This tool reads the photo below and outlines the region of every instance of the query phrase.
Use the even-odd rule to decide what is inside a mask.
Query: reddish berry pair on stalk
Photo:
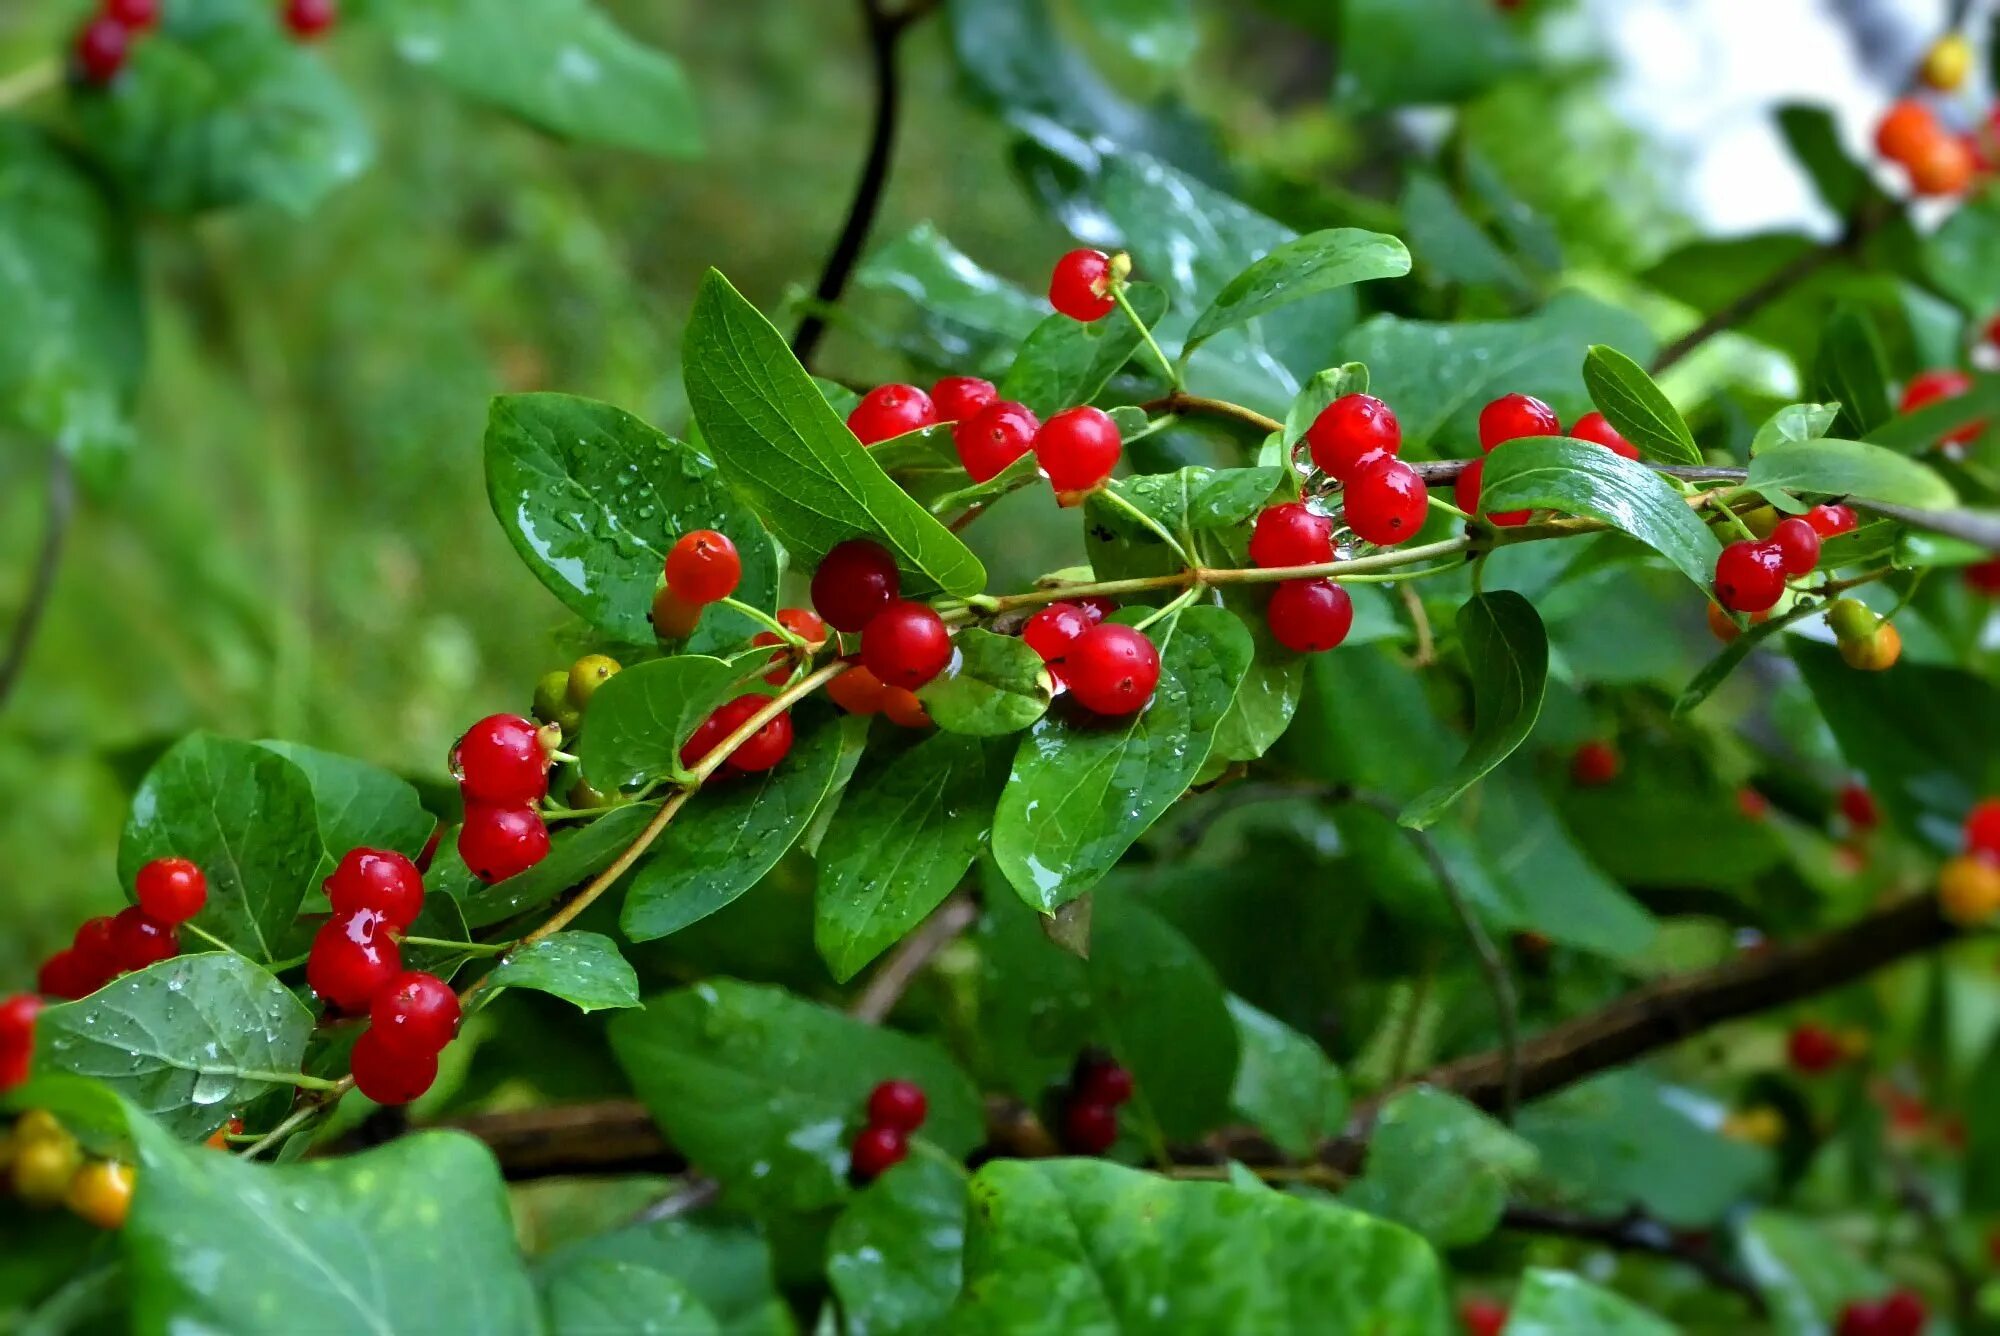
[[[1090,598],[1075,602],[1055,602],[1038,610],[1023,627],[1022,638],[1045,661],[1056,684],[1090,712],[1110,718],[1136,714],[1152,699],[1161,673],[1158,651],[1143,632],[1131,626],[1103,621],[1116,606],[1106,599]]]
[[[466,810],[457,845],[465,865],[484,882],[493,883],[521,873],[544,859],[551,841],[538,806],[548,791],[551,743],[533,721],[515,715],[497,714],[475,722],[452,751],[451,770],[458,779]]]
[[[1086,492],[1108,479],[1120,457],[1123,441],[1111,416],[1089,405],[1066,409],[1043,423],[1024,404],[998,399],[995,387],[985,380],[969,377],[949,377],[938,382],[929,396],[911,384],[886,384],[871,390],[848,416],[847,425],[864,445],[873,445],[914,430],[945,423],[953,424],[952,437],[961,463],[974,482],[988,482],[1030,451],[1058,494]]]
[[[906,1158],[909,1151],[909,1140],[927,1119],[927,1099],[921,1087],[907,1080],[888,1080],[877,1085],[871,1092],[866,1105],[867,1121],[850,1147],[850,1175],[857,1184],[868,1184]]]
[[[39,993],[64,1000],[85,997],[124,972],[140,970],[179,953],[178,926],[201,911],[207,900],[207,880],[200,868],[183,858],[162,858],[142,866],[135,883],[136,904],[112,915],[89,919],[78,928],[71,945],[47,959],[37,976]]]
[[[109,84],[121,73],[137,43],[159,24],[162,0],[103,0],[97,13],[77,32],[73,52],[77,72],[86,83],[101,87]],[[284,25],[295,38],[304,41],[322,36],[338,19],[338,0],[286,0],[280,15]]]
[[[1765,540],[1746,539],[1730,543],[1723,550],[1716,566],[1714,591],[1717,602],[1728,611],[1751,614],[1768,612],[1782,598],[1788,579],[1808,574],[1817,567],[1823,539],[1851,529],[1855,523],[1854,513],[1845,506],[1828,505],[1811,508],[1804,516],[1793,516],[1780,521]]]
[[[1118,1133],[1118,1109],[1130,1100],[1135,1090],[1131,1072],[1102,1054],[1085,1054],[1079,1058],[1062,1098],[1060,1139],[1065,1149],[1082,1155],[1102,1155],[1115,1143]]]

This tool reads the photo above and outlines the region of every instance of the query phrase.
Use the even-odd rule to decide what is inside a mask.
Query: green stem
[[[1121,494],[1112,486],[1106,485],[1097,492],[1099,498],[1115,508],[1121,510],[1160,537],[1183,563],[1189,566],[1195,565],[1180,541],[1156,520]]]
[[[731,597],[726,597],[718,601],[721,606],[727,607],[759,623],[779,636],[784,643],[795,646],[802,646],[805,642],[771,615],[753,606]]]
[[[1159,346],[1149,328],[1132,307],[1122,285],[1113,285],[1112,294],[1118,306],[1132,323],[1160,363],[1170,386],[1177,390],[1182,386],[1180,371]]]
[[[244,1159],[254,1159],[295,1131],[318,1114],[322,1106],[315,1104],[307,1104],[296,1110],[269,1132],[260,1137],[239,1153]]]
[[[1444,500],[1434,492],[1427,490],[1427,500],[1430,507],[1458,520],[1469,522],[1474,518],[1450,502]]]
[[[511,948],[511,944],[483,943],[432,938],[423,936],[405,935],[400,938],[401,945],[427,947],[474,955],[501,955]]]
[[[184,921],[180,926],[180,930],[196,937],[216,948],[223,951],[233,952],[235,948],[228,943],[190,921]]]
[[[1200,585],[1185,591],[1166,604],[1135,624],[1134,629],[1142,630],[1174,614],[1197,598],[1202,591]]]
[[[1362,574],[1332,577],[1339,583],[1360,583],[1389,584],[1417,580],[1457,570],[1459,566],[1454,564],[1428,567],[1414,570],[1407,569],[1371,574]]]

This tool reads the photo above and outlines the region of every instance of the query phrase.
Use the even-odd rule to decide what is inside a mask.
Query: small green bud
[[[1828,623],[1838,639],[1843,642],[1860,642],[1871,638],[1880,623],[1880,618],[1862,602],[1849,598],[1842,598],[1835,601],[1826,614]]]

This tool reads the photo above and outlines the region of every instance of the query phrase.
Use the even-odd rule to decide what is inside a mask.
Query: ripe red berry
[[[19,994],[0,1002],[0,1093],[24,1082],[30,1074],[33,1053],[35,1024],[42,1006],[41,998],[30,994]]]
[[[1573,754],[1571,761],[1571,773],[1573,782],[1580,786],[1589,787],[1601,786],[1610,783],[1622,769],[1622,757],[1611,743],[1601,740],[1589,740],[1580,745]]]
[[[874,616],[863,631],[861,657],[863,663],[883,684],[914,690],[929,682],[950,663],[953,651],[948,628],[936,612],[924,604],[898,600]]]
[[[1740,814],[1750,821],[1762,821],[1768,817],[1771,805],[1769,799],[1756,788],[1745,785],[1736,791],[1736,801]]]
[[[915,386],[904,384],[884,384],[869,391],[848,415],[846,424],[865,447],[935,424],[941,420],[931,398]]]
[[[427,1093],[437,1078],[438,1054],[398,1050],[390,1047],[379,1031],[371,1027],[357,1039],[351,1053],[350,1064],[356,1086],[364,1096],[380,1104],[394,1106],[407,1104]]]
[[[193,917],[204,907],[207,896],[207,880],[200,868],[188,859],[172,857],[153,860],[140,869],[135,882],[135,897],[140,907],[157,920],[170,924],[177,924]]]
[[[726,705],[713,711],[696,727],[680,750],[679,759],[683,768],[691,769],[699,764],[733,731],[726,723]]]
[[[1982,854],[2000,861],[2000,798],[1987,798],[1975,804],[1968,814],[1963,825],[1966,853]]]
[[[1471,1295],[1459,1303],[1460,1323],[1467,1336],[1501,1336],[1510,1315],[1507,1306],[1489,1298]]]
[[[1099,1058],[1080,1063],[1072,1078],[1071,1093],[1074,1100],[1116,1108],[1128,1102],[1134,1093],[1134,1081],[1130,1071],[1114,1061]]]
[[[1109,1105],[1079,1098],[1074,1098],[1067,1102],[1063,1110],[1062,1141],[1066,1149],[1085,1155],[1099,1155],[1110,1149],[1117,1139],[1117,1111]]]
[[[992,382],[980,378],[963,376],[948,376],[940,379],[933,385],[930,395],[939,422],[955,423],[967,421],[996,400],[998,391]]]
[[[1454,481],[1454,500],[1459,509],[1470,515],[1482,516],[1486,522],[1497,527],[1512,527],[1526,522],[1532,513],[1528,510],[1521,510],[1482,514],[1483,459],[1470,461]]]
[[[1955,369],[1935,369],[1919,373],[1908,382],[1899,404],[1898,413],[1909,414],[1938,401],[1961,396],[1972,388],[1973,382],[1968,375]],[[1976,439],[1985,428],[1984,420],[1967,424],[1942,438],[1941,444],[1962,444]]]
[[[1093,624],[1100,623],[1118,610],[1118,604],[1107,596],[1093,595],[1075,601],[1076,605],[1081,608]]]
[[[1268,609],[1269,624],[1276,639],[1287,648],[1299,652],[1318,652],[1333,649],[1345,639],[1352,625],[1354,613],[1350,595],[1331,579],[1295,579],[1280,583],[1272,596]]]
[[[1421,530],[1428,508],[1428,488],[1419,475],[1407,465],[1392,459],[1367,469],[1342,488],[1346,522],[1357,536],[1378,546],[1391,546],[1405,541]]]
[[[1987,597],[2000,597],[2000,556],[1964,567],[1963,577],[1967,586],[1977,593]]]
[[[1734,612],[1754,613],[1768,610],[1778,602],[1784,591],[1786,577],[1781,549],[1775,543],[1740,540],[1726,546],[1719,557],[1713,587],[1716,600],[1725,608]]]
[[[1787,1041],[1788,1060],[1793,1068],[1803,1074],[1814,1075],[1823,1073],[1840,1064],[1846,1056],[1846,1048],[1839,1036],[1826,1027],[1815,1023],[1807,1022],[1798,1025],[1791,1031]]]
[[[452,752],[451,768],[469,802],[518,805],[537,802],[546,794],[550,761],[541,741],[536,723],[515,715],[497,714],[478,721],[462,736]]]
[[[665,584],[677,598],[690,605],[703,606],[734,594],[741,577],[741,560],[733,541],[719,531],[695,530],[682,535],[669,552],[664,563]]]
[[[123,25],[133,34],[143,33],[156,26],[159,15],[159,0],[104,0],[101,9],[103,15]]]
[[[800,608],[781,608],[776,614],[776,619],[785,629],[804,640],[808,653],[819,650],[831,635],[828,626],[815,612]],[[765,680],[774,685],[784,685],[792,674],[793,658],[788,654],[776,657],[777,666],[765,675]],[[752,641],[753,646],[764,647],[779,646],[786,643],[775,632],[765,631],[757,634]]]
[[[811,582],[811,601],[816,611],[837,630],[849,633],[861,632],[871,619],[899,597],[900,575],[892,556],[877,543],[856,537],[833,546],[814,573]]]
[[[1332,519],[1318,513],[1302,502],[1288,502],[1268,507],[1257,516],[1248,548],[1250,560],[1259,567],[1277,568],[1325,563],[1333,560]]]
[[[1064,661],[1064,678],[1072,694],[1084,707],[1099,715],[1122,716],[1137,713],[1151,700],[1161,672],[1158,651],[1142,631],[1117,623],[1100,623],[1073,641]]]
[[[174,927],[151,916],[136,905],[120,911],[113,920],[112,935],[112,948],[118,969],[130,971],[142,969],[175,956],[179,949],[178,936]]]
[[[1571,427],[1568,433],[1569,437],[1593,442],[1604,446],[1624,458],[1636,460],[1640,458],[1640,453],[1601,413],[1593,411],[1578,419]]]
[[[1769,540],[1778,547],[1784,573],[1791,576],[1801,576],[1810,573],[1817,565],[1821,547],[1820,535],[1805,518],[1789,517],[1776,524]]]
[[[731,771],[751,773],[769,770],[781,762],[790,750],[794,739],[794,726],[789,713],[784,711],[763,724],[730,754],[725,764]],[[770,697],[743,694],[719,709],[716,714],[721,717],[723,738],[733,734],[770,703]]]
[[[1478,434],[1483,449],[1489,452],[1504,442],[1525,437],[1561,435],[1560,420],[1551,408],[1541,400],[1524,394],[1513,393],[1491,401],[1481,411],[1478,423]]]
[[[1366,457],[1398,454],[1401,443],[1400,425],[1394,413],[1383,400],[1367,394],[1348,394],[1337,399],[1319,413],[1307,431],[1306,438],[1312,460],[1321,471],[1343,482],[1350,480]]]
[[[921,1087],[907,1080],[887,1080],[874,1087],[867,1101],[867,1112],[870,1125],[891,1128],[907,1134],[916,1132],[927,1116],[927,1099]]]
[[[495,883],[521,873],[540,862],[549,852],[550,842],[546,825],[534,807],[525,805],[508,806],[473,803],[466,807],[465,819],[458,838],[458,850],[467,867],[484,882]]]
[[[953,439],[961,463],[974,482],[985,482],[997,476],[1032,448],[1041,425],[1035,415],[1023,405],[1012,401],[1001,401],[986,406],[954,427]]]
[[[336,915],[316,933],[308,958],[306,976],[311,990],[337,1011],[355,1015],[367,1010],[375,994],[393,980],[401,970],[400,949],[390,935],[390,923],[379,911],[364,908]]]
[[[451,987],[437,976],[424,972],[406,971],[394,977],[373,995],[369,1007],[371,1030],[382,1047],[402,1056],[435,1056],[456,1037],[461,1019],[461,1004]]]
[[[333,27],[338,18],[338,0],[287,0],[284,17],[286,27],[296,37],[302,40],[312,40],[322,35]]]
[[[1857,527],[1859,519],[1851,508],[1841,504],[1823,504],[1812,507],[1804,517],[1810,526],[1824,539],[1849,531]]]
[[[335,914],[347,914],[359,909],[372,909],[388,920],[391,926],[401,931],[414,923],[424,907],[424,877],[413,862],[391,849],[348,849],[326,881],[326,897]]]
[[[1928,1319],[1927,1308],[1920,1296],[1909,1290],[1897,1290],[1879,1302],[1876,1336],[1921,1336]]]
[[[1851,827],[1859,831],[1872,830],[1880,823],[1879,806],[1871,791],[1859,782],[1850,781],[1841,787],[1838,796],[1839,809]]]
[[[1068,602],[1056,602],[1039,609],[1023,627],[1022,638],[1047,663],[1054,663],[1063,659],[1074,642],[1096,623],[1082,607]]]
[[[116,920],[112,915],[92,917],[81,923],[73,936],[71,947],[80,961],[88,967],[96,980],[87,991],[93,991],[123,969],[116,939]]]
[[[905,1133],[893,1127],[870,1125],[856,1135],[850,1151],[850,1169],[852,1178],[859,1184],[870,1183],[908,1156],[908,1143]]]
[[[1052,269],[1048,298],[1058,312],[1078,321],[1088,323],[1101,318],[1114,308],[1116,302],[1110,295],[1110,259],[1103,252],[1090,249],[1078,249],[1063,255]]]
[[[1055,414],[1039,430],[1032,444],[1041,470],[1058,493],[1088,491],[1108,479],[1119,459],[1122,446],[1119,430],[1109,415],[1094,407],[1080,406]]]
[[[125,25],[110,17],[97,17],[83,27],[78,34],[75,44],[75,57],[84,81],[99,86],[109,84],[122,70],[130,53],[132,33]]]

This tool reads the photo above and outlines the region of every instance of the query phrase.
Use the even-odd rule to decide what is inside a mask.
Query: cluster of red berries
[[[1160,656],[1149,638],[1136,628],[1103,620],[1117,606],[1101,596],[1053,603],[1037,611],[1023,626],[1022,639],[1043,659],[1058,690],[1065,690],[1086,709],[1101,716],[1118,717],[1138,713],[1152,698],[1160,676]]]
[[[953,376],[938,381],[929,394],[909,384],[884,384],[868,392],[851,412],[846,423],[863,445],[873,445],[914,430],[948,423],[961,464],[975,483],[989,481],[1032,450],[1041,470],[1059,496],[1068,497],[1094,489],[1108,479],[1121,454],[1122,440],[1115,422],[1104,411],[1085,405],[1059,412],[1043,423],[1022,403],[997,399],[997,388],[983,379]]]
[[[32,1060],[36,1022],[43,1005],[41,998],[33,994],[17,994],[0,1001],[0,1093],[24,1082],[28,1077]]]
[[[1491,401],[1481,411],[1477,429],[1483,452],[1490,453],[1505,442],[1531,437],[1564,435],[1600,445],[1623,458],[1639,459],[1639,450],[1623,437],[1602,414],[1594,411],[1581,416],[1564,434],[1557,413],[1542,400],[1516,392]],[[1454,483],[1454,501],[1464,513],[1479,516],[1496,527],[1514,527],[1526,522],[1531,512],[1523,510],[1486,514],[1482,509],[1483,459],[1471,462]]]
[[[550,836],[538,806],[548,789],[551,745],[533,721],[516,715],[497,714],[475,722],[451,751],[451,770],[459,782],[464,803],[464,820],[458,836],[458,850],[468,869],[486,883],[500,882],[539,863],[549,853]]]
[[[1065,1149],[1081,1155],[1100,1155],[1111,1148],[1118,1136],[1118,1108],[1129,1101],[1135,1089],[1130,1071],[1102,1054],[1087,1053],[1079,1057],[1061,1101],[1061,1141]]]
[[[927,1116],[927,1099],[921,1087],[909,1080],[888,1080],[877,1085],[870,1093],[866,1106],[867,1122],[855,1138],[850,1149],[850,1175],[857,1184],[868,1184],[908,1157],[910,1137],[921,1127]]]
[[[1935,368],[1918,373],[1906,384],[1898,406],[1899,413],[1910,414],[1935,403],[1958,397],[1970,391],[1974,383],[1969,374],[1954,368]],[[1965,424],[1944,435],[1936,444],[1948,450],[1971,443],[1985,430],[1987,423],[1982,419]],[[2000,320],[1995,320],[1994,327],[2000,327]]]
[[[98,10],[77,33],[74,45],[76,67],[84,82],[100,87],[111,83],[123,69],[137,43],[159,24],[161,0],[102,0]],[[338,19],[338,0],[286,0],[281,15],[286,29],[299,40],[313,40],[328,31]]]
[[[1713,587],[1716,602],[1728,611],[1753,615],[1767,613],[1782,599],[1788,580],[1811,573],[1817,567],[1823,540],[1855,527],[1856,519],[1853,510],[1836,504],[1812,507],[1804,516],[1792,516],[1779,521],[1767,539],[1741,539],[1725,546],[1717,562]]]
[[[1875,146],[1881,156],[1905,169],[1912,191],[1923,196],[1948,196],[1963,193],[1978,175],[1991,173],[1995,168],[1989,150],[1996,131],[2000,131],[2000,109],[1982,132],[1957,133],[1942,123],[1927,102],[1907,97],[1892,104],[1876,127]]]
[[[721,772],[724,776],[758,773],[775,768],[789,752],[794,742],[794,728],[789,712],[784,710],[756,729],[725,758]],[[739,695],[710,713],[694,731],[680,752],[681,765],[692,768],[769,704],[769,697],[754,694]]]
[[[732,540],[719,531],[703,529],[682,534],[664,560],[663,583],[654,600],[651,615],[656,630],[663,638],[680,638],[691,634],[702,612],[708,605],[730,597],[740,583],[742,568],[740,555]]]
[[[460,1002],[448,984],[433,974],[403,970],[399,942],[421,911],[425,896],[421,872],[409,859],[393,851],[360,848],[348,851],[324,885],[333,915],[315,936],[306,965],[307,983],[334,1013],[353,1016],[366,1014],[370,1025],[355,1042],[350,1063],[357,1087],[369,1098],[383,1104],[406,1104],[427,1091],[436,1078],[439,1053],[456,1036],[461,1016]]]
[[[38,990],[45,996],[74,1000],[91,994],[120,974],[145,968],[179,953],[178,925],[197,914],[207,901],[207,880],[201,869],[183,858],[162,858],[141,868],[135,883],[137,903],[113,915],[90,918],[78,928],[71,945],[47,959],[38,975]]]
[[[1898,1290],[1880,1299],[1851,1301],[1842,1308],[1836,1328],[1836,1336],[1921,1336],[1928,1321],[1927,1307],[1921,1297],[1908,1290]]]
[[[1803,1022],[1794,1027],[1787,1037],[1787,1059],[1793,1069],[1803,1075],[1812,1076],[1822,1075],[1844,1064],[1853,1054],[1853,1047],[1848,1038],[1826,1026],[1815,1022]]]

